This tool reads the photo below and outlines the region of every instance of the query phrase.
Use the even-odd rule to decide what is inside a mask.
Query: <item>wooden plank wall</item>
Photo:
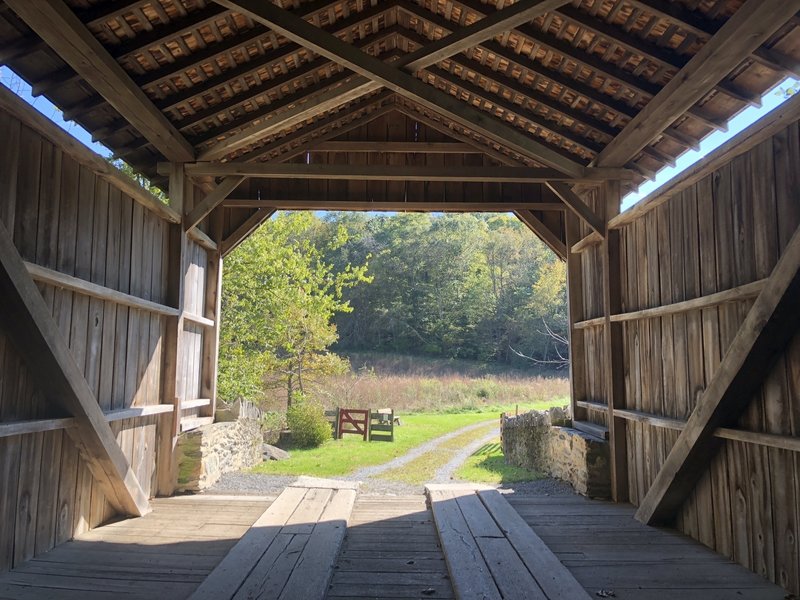
[[[627,312],[663,306],[720,292],[768,277],[792,234],[800,224],[800,125],[796,122],[709,172],[675,188],[651,209],[621,226],[622,311]],[[725,440],[723,450],[711,460],[708,470],[682,508],[676,522],[678,529],[796,594],[800,592],[800,453],[759,443]],[[624,322],[625,408],[643,413],[685,421],[713,375],[754,300],[750,299]],[[800,334],[766,377],[762,388],[738,423],[737,429],[797,438],[800,434]],[[628,494],[635,505],[644,497],[679,434],[666,420],[651,419],[647,422],[627,421]],[[592,349],[603,332],[601,326],[584,328],[586,343],[587,398],[604,403],[602,385],[596,389],[591,375],[601,376],[602,353]],[[592,249],[581,254],[585,292],[601,286],[593,283],[601,273]],[[584,294],[584,320],[603,314],[591,292]]]
[[[92,167],[89,150],[63,142],[63,132],[33,126],[39,116],[19,120],[12,112],[0,112],[0,217],[25,261],[114,290],[163,305],[166,301],[169,227],[178,227],[124,192],[125,187]],[[114,514],[64,429],[16,435],[0,435],[0,572],[108,520]],[[166,317],[158,312],[135,308],[87,294],[39,283],[39,289],[104,412],[172,402],[162,397],[163,340]],[[0,327],[0,424],[68,416],[42,397],[36,386],[37,373],[21,361],[14,347]],[[114,421],[110,424],[145,493],[155,494],[156,461],[158,414]],[[205,250],[193,244],[190,280],[195,287],[205,285]],[[187,380],[199,381],[200,363],[193,350],[188,359]],[[196,293],[202,302],[204,291]],[[203,306],[193,307],[203,314]]]

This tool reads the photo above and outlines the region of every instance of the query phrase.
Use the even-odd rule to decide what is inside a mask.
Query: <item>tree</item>
[[[332,320],[335,314],[352,310],[348,301],[343,299],[344,290],[369,281],[366,262],[357,266],[347,264],[336,271],[324,258],[324,252],[333,252],[349,241],[345,227],[336,228],[320,248],[312,242],[312,232],[321,222],[312,213],[288,213],[268,222],[249,238],[226,260],[223,281],[219,390],[220,396],[230,400],[240,397],[261,400],[267,387],[280,386],[285,389],[288,405],[296,392],[304,392],[306,381],[319,375],[340,372],[348,368],[347,363],[328,350],[337,339],[337,330]]]

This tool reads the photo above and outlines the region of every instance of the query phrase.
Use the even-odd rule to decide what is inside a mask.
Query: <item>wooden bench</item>
[[[191,600],[243,600],[248,599],[271,600],[321,600],[325,597],[357,493],[357,483],[305,478],[284,490],[191,596]]]
[[[456,597],[462,600],[474,599],[491,600],[590,600],[588,593],[497,490],[485,487],[429,484],[426,489]]]

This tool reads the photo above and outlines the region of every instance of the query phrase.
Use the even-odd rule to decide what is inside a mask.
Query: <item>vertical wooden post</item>
[[[626,439],[626,421],[615,415],[615,409],[625,409],[624,364],[622,323],[610,321],[611,314],[622,312],[621,291],[621,274],[620,235],[618,230],[608,230],[602,245],[602,254],[604,287],[604,347],[605,351],[604,378],[606,386],[606,393],[610,451],[611,483],[612,499],[618,503],[628,500],[627,454]],[[613,181],[604,183],[602,191],[602,199],[605,206],[606,223],[611,218],[619,213],[621,199],[619,182]]]
[[[157,492],[160,496],[171,495],[174,491],[177,480],[177,472],[175,458],[175,448],[180,428],[181,413],[182,409],[181,402],[185,387],[182,381],[183,375],[183,356],[182,349],[184,322],[183,310],[185,305],[184,290],[185,276],[187,269],[187,250],[188,240],[182,223],[169,225],[169,253],[167,269],[167,304],[179,309],[179,316],[167,317],[165,333],[162,372],[162,403],[174,405],[173,411],[164,415],[159,424],[158,433]],[[169,194],[171,205],[179,214],[183,215],[187,206],[191,206],[191,182],[186,178],[182,164],[172,163],[169,185]]]
[[[580,225],[579,218],[570,211],[566,211],[565,217],[566,223],[568,315],[569,325],[569,357],[571,404],[571,412],[574,420],[586,420],[585,409],[577,406],[576,401],[586,399],[586,360],[584,338],[583,332],[574,328],[575,323],[583,320],[584,311],[583,294],[583,285],[580,254],[574,254],[571,250],[572,246],[580,240]]]
[[[218,207],[211,216],[212,228],[212,237],[217,244],[217,251],[209,252],[207,264],[204,309],[204,316],[214,321],[213,327],[205,329],[203,335],[201,387],[201,397],[211,399],[211,405],[201,408],[200,416],[214,416],[216,407],[218,362],[221,310],[222,278],[223,269],[222,248],[222,207]]]

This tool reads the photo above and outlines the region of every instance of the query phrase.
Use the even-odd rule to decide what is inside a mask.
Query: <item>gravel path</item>
[[[462,434],[484,427],[493,420],[487,420],[461,428],[436,438],[417,447],[387,463],[367,467],[360,469],[352,474],[343,478],[347,480],[363,481],[371,478],[379,474],[402,466],[414,460],[422,455],[435,449],[443,443]]]
[[[435,475],[432,483],[448,483],[452,480],[456,479],[454,476],[456,470],[476,451],[496,438],[500,435],[500,430],[498,426],[485,436],[468,444],[455,454],[451,460],[440,468]]]

